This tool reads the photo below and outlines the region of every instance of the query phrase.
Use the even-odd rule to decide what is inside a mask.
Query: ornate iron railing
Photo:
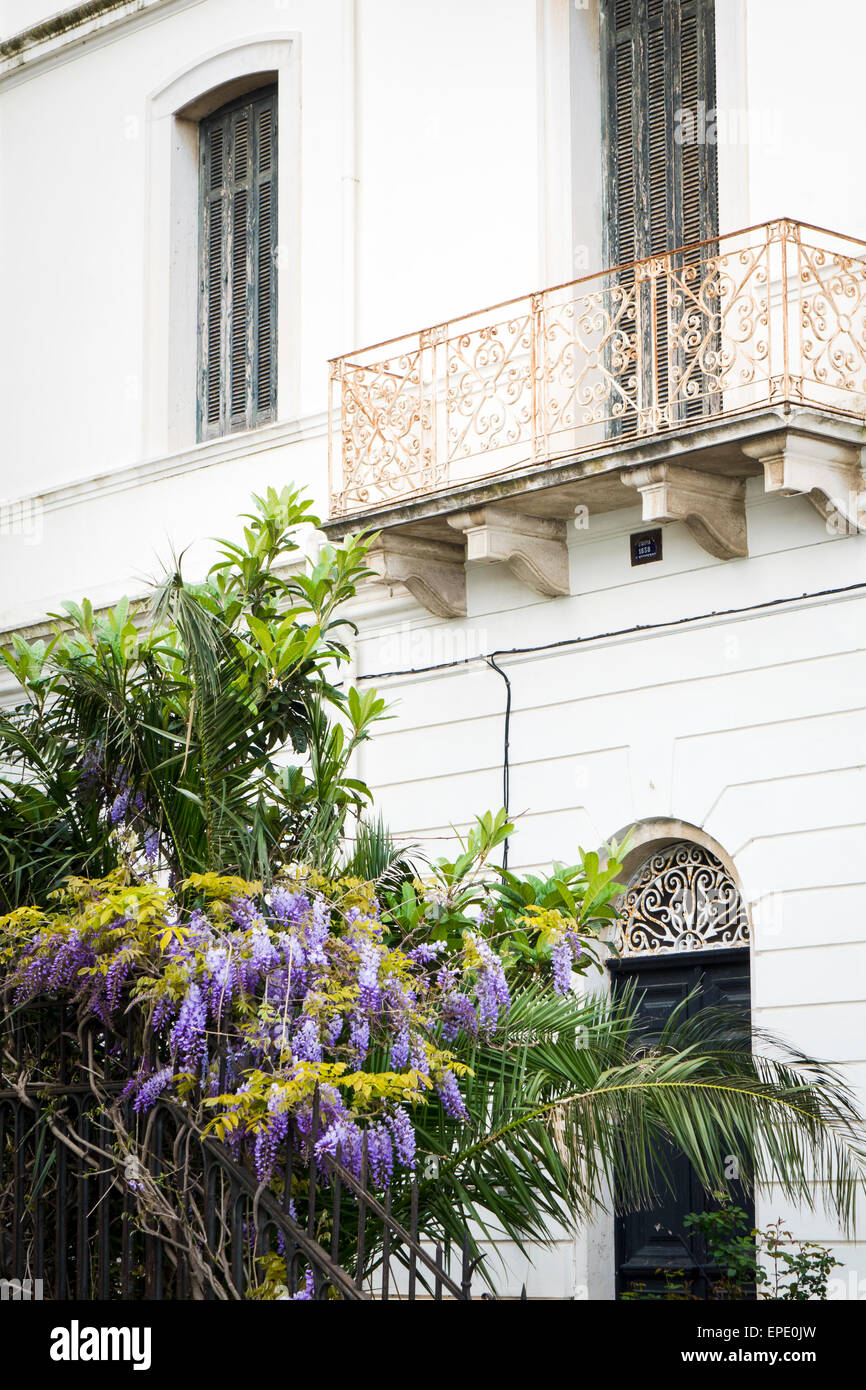
[[[330,365],[330,505],[333,518],[363,512],[464,483],[670,431],[767,405],[811,405],[861,420],[866,416],[866,243],[783,218],[497,305],[333,360]]]
[[[417,1174],[382,1192],[373,1186],[364,1152],[359,1178],[332,1155],[315,1151],[319,1125],[317,1097],[306,1144],[291,1124],[276,1165],[276,1181],[266,1186],[218,1140],[202,1131],[185,1108],[163,1099],[138,1116],[122,1092],[136,1060],[94,1030],[79,1038],[60,1008],[46,1005],[23,1010],[2,1026],[4,1089],[0,1089],[0,1280],[15,1281],[12,1287],[49,1300],[232,1299],[257,1298],[269,1277],[268,1256],[280,1259],[280,1296],[363,1301],[470,1299],[474,1265],[467,1237],[458,1258],[461,1275],[454,1279],[448,1252],[419,1238],[419,1178]]]

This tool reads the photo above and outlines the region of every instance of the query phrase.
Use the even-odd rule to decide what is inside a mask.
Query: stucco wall
[[[533,596],[497,565],[468,571],[469,617],[442,625],[407,602],[395,612],[383,606],[364,621],[357,659],[360,675],[459,660],[470,655],[648,624],[671,626],[500,661],[512,681],[511,809],[519,818],[509,863],[517,869],[535,869],[555,859],[573,863],[579,845],[595,847],[628,824],[668,817],[697,825],[728,853],[739,877],[753,921],[752,1003],[755,1023],[826,1059],[839,1060],[866,1100],[866,882],[866,722],[864,718],[866,602],[862,589],[814,600],[797,596],[862,583],[866,537],[833,538],[805,499],[769,499],[754,484],[748,498],[749,560],[713,562],[679,526],[666,528],[663,562],[632,570],[627,535],[642,524],[637,510],[599,517],[571,538],[572,597],[552,601]],[[396,716],[366,747],[362,768],[390,825],[435,857],[472,813],[501,805],[504,691],[501,679],[482,662],[457,669],[378,681]],[[584,1237],[544,1256],[528,1275],[530,1296],[586,1290],[598,1297],[608,1272],[595,1243]],[[866,1248],[843,1241],[826,1217],[797,1216],[794,1228],[834,1246],[843,1264],[835,1291],[866,1295]],[[759,1224],[789,1215],[776,1193],[758,1201]],[[782,599],[794,602],[713,619],[700,616]],[[526,1261],[513,1255],[511,1292],[527,1278]]]

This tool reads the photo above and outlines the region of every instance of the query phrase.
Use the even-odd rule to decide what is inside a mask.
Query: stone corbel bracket
[[[745,502],[745,480],[728,478],[669,463],[659,463],[638,467],[621,475],[622,483],[637,489],[642,497],[644,522],[684,522],[700,545],[711,555],[724,560],[748,556]]]
[[[383,532],[367,554],[367,564],[391,590],[398,585],[407,589],[420,605],[439,618],[450,618],[466,616],[466,590],[463,543],[424,539],[395,532]]]
[[[496,505],[491,505],[447,517],[449,525],[465,534],[467,562],[504,563],[519,580],[545,596],[567,596],[570,592],[568,556],[565,521],[533,517]]]
[[[742,445],[743,453],[763,464],[765,491],[786,495],[805,494],[831,530],[845,534],[866,530],[866,488],[859,445],[837,440],[816,438],[784,431]]]

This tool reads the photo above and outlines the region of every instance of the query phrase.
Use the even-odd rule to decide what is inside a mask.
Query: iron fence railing
[[[4,1089],[0,1089],[0,1278],[39,1290],[42,1297],[55,1300],[241,1299],[260,1296],[272,1255],[280,1260],[279,1296],[364,1301],[470,1299],[474,1267],[468,1235],[457,1255],[461,1275],[453,1277],[451,1252],[419,1235],[419,1175],[398,1180],[400,1212],[394,1214],[392,1188],[375,1188],[364,1148],[358,1177],[336,1156],[317,1150],[320,1104],[315,1096],[310,1132],[302,1138],[292,1123],[276,1157],[275,1180],[267,1186],[219,1140],[201,1130],[188,1109],[164,1098],[139,1115],[124,1092],[135,1061],[131,1051],[92,1028],[78,1037],[62,1009],[50,1006],[25,1009],[2,1029]]]
[[[782,218],[507,302],[333,360],[330,365],[330,504],[332,517],[350,515],[534,464],[602,449],[607,443],[663,433],[769,404],[811,405],[860,420],[866,416],[866,242]]]

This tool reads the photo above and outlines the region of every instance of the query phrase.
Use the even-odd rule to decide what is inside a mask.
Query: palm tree
[[[420,1184],[421,1227],[430,1239],[459,1244],[469,1222],[487,1236],[503,1232],[525,1252],[528,1241],[549,1241],[552,1227],[580,1225],[599,1211],[614,1192],[625,1209],[653,1205],[672,1149],[686,1156],[707,1193],[729,1193],[731,1157],[747,1191],[773,1183],[785,1197],[810,1207],[821,1206],[849,1230],[866,1169],[863,1120],[850,1090],[833,1067],[802,1055],[772,1036],[753,1032],[740,1016],[708,1007],[686,1022],[683,1005],[673,1012],[660,1036],[650,1037],[642,1027],[633,994],[611,1001],[598,995],[557,997],[539,983],[530,983],[517,994],[502,1029],[464,1056],[471,1071],[463,1089],[469,1120],[460,1124],[439,1105],[420,1107],[415,1116],[420,1148],[436,1158]]]
[[[334,683],[334,673],[348,657],[339,610],[364,573],[365,542],[350,537],[341,548],[324,546],[314,566],[301,565],[298,529],[311,521],[309,502],[287,489],[254,499],[255,512],[245,518],[244,543],[221,542],[221,557],[202,584],[185,580],[179,562],[147,602],[134,609],[127,600],[99,615],[88,602],[66,604],[51,640],[28,643],[18,636],[1,656],[21,687],[23,699],[16,711],[0,716],[0,910],[42,899],[70,873],[99,876],[128,854],[158,858],[178,881],[192,872],[223,871],[266,880],[273,862],[299,857],[326,863],[334,858],[348,808],[361,809],[370,795],[347,771],[352,752],[385,707],[373,692],[344,691]],[[291,766],[282,757],[287,747],[301,759]]]

